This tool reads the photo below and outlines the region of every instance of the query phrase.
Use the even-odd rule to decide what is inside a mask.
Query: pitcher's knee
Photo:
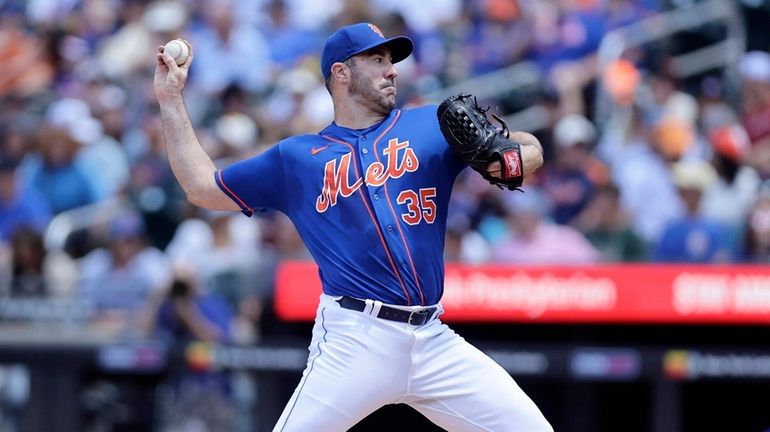
[[[498,420],[498,425],[490,429],[495,431],[514,432],[554,432],[553,428],[532,400],[527,399],[520,399],[514,404],[497,405],[497,411],[499,415]]]

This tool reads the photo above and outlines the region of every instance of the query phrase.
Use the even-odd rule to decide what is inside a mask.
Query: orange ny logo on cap
[[[384,38],[384,34],[382,32],[377,26],[372,24],[368,24],[369,27],[377,34],[382,38]]]

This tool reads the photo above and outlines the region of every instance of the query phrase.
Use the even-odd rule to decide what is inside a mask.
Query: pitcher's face
[[[386,48],[382,47],[354,56],[351,68],[351,81],[347,91],[358,103],[376,113],[386,116],[395,107],[397,91],[394,80],[399,75],[393,64],[390,51]]]

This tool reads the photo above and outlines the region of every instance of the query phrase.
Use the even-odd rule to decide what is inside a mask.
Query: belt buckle
[[[408,324],[412,326],[423,325],[426,321],[420,324],[414,324],[412,323],[412,319],[415,315],[416,314],[420,315],[428,313],[431,310],[427,309],[421,309],[417,310],[411,311],[407,321]]]
[[[415,310],[413,312],[412,310],[408,318],[407,323],[407,324],[412,326],[416,326],[417,325],[412,323],[412,319],[415,314],[416,313],[420,311]]]

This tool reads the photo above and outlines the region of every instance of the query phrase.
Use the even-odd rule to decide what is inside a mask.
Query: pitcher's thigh
[[[401,353],[393,337],[378,327],[378,322],[357,312],[324,309],[320,313],[313,331],[313,336],[308,363],[301,380],[273,431],[290,432],[305,432],[309,431],[342,432],[347,430],[369,414],[383,405],[390,403],[402,392],[405,385],[408,353]]]
[[[436,363],[445,363],[429,369],[429,376],[420,377],[420,387],[415,393],[415,399],[406,402],[438,425],[452,432],[474,431],[517,432],[553,432],[552,428],[533,401],[529,398],[508,373],[482,352],[463,340],[442,354],[442,360]]]

